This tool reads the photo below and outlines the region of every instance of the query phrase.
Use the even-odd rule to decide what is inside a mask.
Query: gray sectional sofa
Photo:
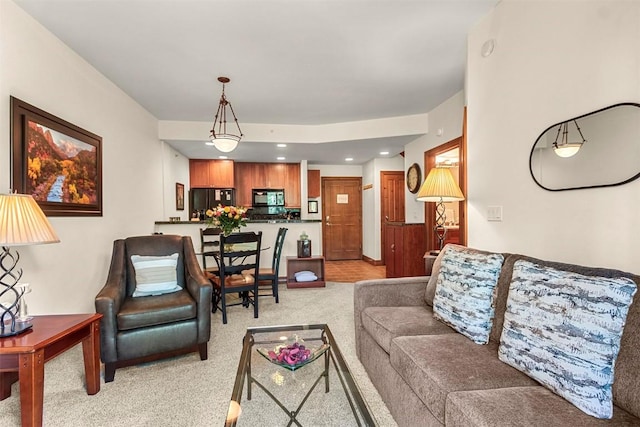
[[[640,303],[638,294],[628,309],[614,371],[615,375],[612,387],[613,415],[611,419],[599,419],[587,414],[528,375],[500,360],[498,356],[509,290],[516,261],[523,260],[543,266],[587,276],[627,278],[640,285],[640,277],[620,271],[549,262],[515,254],[505,254],[493,298],[494,314],[487,345],[479,345],[433,316],[433,305],[437,279],[441,266],[442,253],[435,262],[432,276],[361,281],[355,284],[354,298],[355,330],[357,354],[394,418],[400,426],[581,426],[640,426]]]

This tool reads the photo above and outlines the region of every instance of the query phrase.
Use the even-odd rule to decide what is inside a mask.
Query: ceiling
[[[212,122],[222,88],[216,77],[225,75],[231,79],[224,89],[240,123],[303,125],[318,125],[385,118],[426,113],[463,88],[467,31],[496,5],[497,0],[282,0],[91,0],[14,0],[17,4],[52,32],[158,119],[172,121]],[[396,156],[416,135],[314,144],[290,144],[281,151],[288,161],[308,160],[318,164],[342,164],[347,156],[355,157],[357,163],[364,163],[384,150]],[[246,137],[229,157],[246,161],[275,161],[276,144],[252,141]],[[205,133],[200,141],[166,141],[189,158],[216,158],[220,152],[204,144],[208,137]]]

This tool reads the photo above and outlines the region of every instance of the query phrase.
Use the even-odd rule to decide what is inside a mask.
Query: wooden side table
[[[22,426],[42,426],[43,415],[44,364],[61,353],[82,342],[87,394],[94,395],[100,391],[100,324],[101,314],[74,314],[70,315],[52,315],[34,316],[33,327],[29,332],[12,337],[0,338],[0,401],[11,396],[11,385],[19,379]]]
[[[287,288],[325,287],[325,260],[323,256],[314,256],[303,258],[299,258],[295,256],[289,256],[286,258],[287,262]],[[317,276],[318,280],[309,282],[297,282],[295,278],[295,273],[301,271],[312,271]]]

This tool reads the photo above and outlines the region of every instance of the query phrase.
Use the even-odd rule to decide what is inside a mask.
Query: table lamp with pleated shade
[[[2,249],[0,253],[0,337],[16,335],[26,331],[32,327],[31,322],[21,322],[16,316],[21,299],[26,288],[18,286],[22,275],[22,269],[18,267],[19,255],[17,251],[11,251],[11,247],[52,243],[56,243],[60,241],[44,213],[32,196],[14,193],[12,194],[0,194],[0,245]]]
[[[449,168],[443,167],[436,167],[431,169],[427,177],[418,192],[416,200],[426,202],[436,202],[436,223],[434,230],[439,242],[439,250],[442,250],[446,234],[446,228],[444,225],[446,221],[446,212],[444,202],[452,202],[464,200],[464,196],[460,188],[454,179]]]

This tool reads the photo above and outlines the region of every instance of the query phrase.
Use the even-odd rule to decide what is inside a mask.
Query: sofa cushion
[[[585,412],[598,418],[611,418],[613,407],[612,387],[614,375],[614,367],[629,306],[636,291],[636,284],[628,278],[611,278],[588,276],[547,267],[521,260],[514,264],[499,352],[500,359],[522,371],[565,398]]]
[[[362,311],[362,319],[363,327],[384,350],[389,354],[392,339],[399,336],[428,335],[448,333],[456,333],[450,327],[434,318],[431,308],[426,306],[407,306],[403,307],[369,307]]]
[[[172,323],[195,318],[197,313],[196,303],[187,290],[183,289],[174,293],[156,296],[151,296],[144,298],[125,298],[120,310],[117,315],[117,320],[118,330],[126,330],[146,327],[168,323]]]
[[[437,278],[436,291],[433,302],[434,316],[478,344],[486,344],[489,339],[494,311],[493,300],[495,287],[498,280],[504,259],[503,255],[494,253],[487,253],[468,248],[450,245],[445,248]]]
[[[499,361],[497,357],[497,346],[494,342],[484,346],[478,345],[459,334],[444,334],[440,335],[398,337],[392,340],[390,355],[391,364],[436,418],[444,424],[445,414],[445,402],[448,394],[455,391],[491,389],[496,388],[536,385],[535,381],[517,370]]]
[[[615,406],[612,420],[608,421],[600,420],[587,415],[565,400],[544,387],[538,386],[531,387],[515,387],[496,389],[453,392],[448,395],[446,403],[445,417],[447,427],[477,427],[548,426],[572,426],[591,427],[607,425],[628,426],[640,425],[640,420],[627,412]]]

